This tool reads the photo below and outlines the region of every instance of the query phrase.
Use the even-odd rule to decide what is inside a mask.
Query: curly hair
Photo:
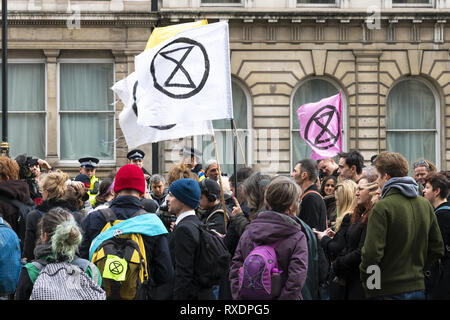
[[[176,165],[175,165],[169,170],[168,175],[168,184],[170,187],[170,184],[177,180],[186,178],[189,179],[193,179],[197,181],[198,181],[198,176],[194,173],[191,170],[185,163],[182,162]]]
[[[62,198],[65,194],[67,190],[67,186],[66,182],[69,178],[69,176],[61,170],[57,169],[56,171],[49,172],[43,176],[41,182],[40,180],[39,186],[43,192],[47,190],[48,194],[47,198],[51,199],[52,198]]]
[[[0,156],[0,181],[13,180],[18,180],[19,176],[19,166],[16,161],[8,157],[4,156]]]

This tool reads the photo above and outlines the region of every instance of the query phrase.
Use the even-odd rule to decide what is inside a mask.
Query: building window
[[[96,60],[88,61],[67,61],[59,61],[59,151],[61,160],[76,160],[84,156],[91,156],[103,160],[115,160],[115,117],[114,94],[111,88],[114,83],[114,64],[109,61],[100,61]]]
[[[439,152],[439,129],[438,131],[439,100],[431,87],[424,81],[417,79],[406,79],[394,85],[388,94],[386,112],[386,128],[387,150],[393,152],[397,152],[403,154],[410,165],[410,170],[414,161],[423,157],[433,162],[439,167],[440,163]]]
[[[329,7],[330,6],[336,7],[340,4],[338,4],[338,0],[297,0],[297,4],[303,6],[325,6]]]
[[[291,118],[291,167],[295,166],[295,163],[305,158],[310,158],[312,150],[310,146],[303,140],[300,134],[300,126],[297,111],[299,107],[307,103],[317,102],[324,98],[339,94],[339,87],[330,81],[318,78],[313,78],[304,82],[296,89],[292,99]],[[346,124],[345,118],[346,100],[344,94],[342,94],[342,128],[345,128]],[[343,150],[346,146],[344,135],[344,131],[342,131],[343,137],[342,135]]]
[[[395,7],[413,6],[414,7],[418,6],[421,7],[432,7],[434,4],[434,0],[392,0],[392,6]]]
[[[41,158],[45,158],[46,152],[46,78],[45,62],[32,61],[22,62],[13,60],[8,60],[8,141],[10,148],[10,156],[13,158],[20,154]],[[2,98],[2,94],[0,91],[0,102]],[[0,131],[2,126],[0,121]],[[2,81],[0,77],[0,86]]]
[[[201,0],[201,5],[219,5],[223,6],[234,5],[241,5],[243,4],[243,0]]]
[[[251,131],[250,98],[245,87],[235,80],[232,80],[233,111],[234,121],[237,129],[236,150],[237,169],[241,168],[246,165],[250,168],[251,164]],[[229,119],[213,120],[213,124],[218,152],[219,160],[222,172],[230,176],[234,173],[233,140],[234,134],[231,128],[231,123]],[[211,136],[195,136],[194,143],[195,147],[202,151],[202,157],[201,161],[205,170],[205,165],[208,160],[212,159],[216,159],[213,140]]]

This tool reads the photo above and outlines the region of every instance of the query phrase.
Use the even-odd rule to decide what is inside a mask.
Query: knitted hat
[[[124,189],[132,189],[137,191],[144,195],[145,191],[145,181],[143,172],[141,168],[133,164],[127,164],[120,168],[116,175],[114,182],[114,192],[117,193]]]
[[[169,188],[169,192],[177,199],[189,207],[193,209],[197,209],[200,201],[201,193],[200,188],[198,182],[192,179],[179,179],[172,183]]]

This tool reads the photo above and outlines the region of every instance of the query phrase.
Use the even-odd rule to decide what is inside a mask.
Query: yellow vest
[[[92,207],[96,206],[95,205],[95,198],[97,195],[99,191],[99,187],[100,181],[97,177],[93,176],[92,177],[90,183],[90,189],[88,192],[89,196],[89,200],[91,203]]]

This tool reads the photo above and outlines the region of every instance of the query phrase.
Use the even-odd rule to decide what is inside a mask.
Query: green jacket
[[[360,265],[361,278],[367,297],[375,297],[409,292],[425,289],[423,270],[444,254],[444,244],[434,211],[429,201],[420,196],[415,198],[407,198],[397,189],[391,189],[373,208],[368,219],[367,232],[362,252],[362,261]],[[380,288],[367,289],[367,283],[372,284],[376,283],[374,271],[367,273],[367,268],[372,265],[378,266],[380,271]]]

